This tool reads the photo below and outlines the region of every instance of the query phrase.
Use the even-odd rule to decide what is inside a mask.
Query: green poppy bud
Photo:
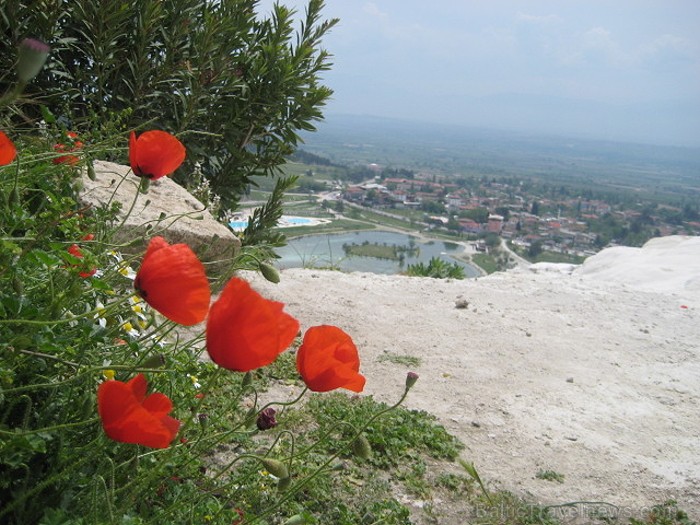
[[[246,413],[244,420],[244,427],[248,428],[252,427],[256,422],[258,411],[255,406],[249,409]]]
[[[20,202],[20,196],[18,188],[15,186],[11,191],[8,200],[9,206],[13,207],[19,204]]]
[[[90,162],[87,166],[87,173],[90,180],[95,181],[97,180],[96,171],[95,173],[94,165]]]
[[[160,353],[150,357],[143,362],[142,366],[145,368],[159,368],[165,365],[165,358],[164,354]]]
[[[304,516],[300,514],[296,514],[288,519],[289,520],[285,521],[283,525],[302,525],[308,523],[308,522]]]
[[[12,281],[13,289],[18,296],[22,296],[23,294],[24,289],[22,281],[16,276],[14,276]]]
[[[147,194],[149,190],[150,186],[150,179],[149,179],[145,177],[141,177],[139,188],[139,191],[143,194]],[[163,220],[164,217],[163,217],[159,220]],[[163,212],[161,215],[165,215]]]
[[[371,455],[371,446],[368,440],[363,433],[353,441],[352,446],[352,452],[358,457],[365,460],[369,459]]]
[[[282,462],[278,460],[270,458],[264,457],[266,458],[260,458],[260,460],[263,465],[268,472],[278,478],[283,479],[289,477],[289,472],[286,465]]]
[[[37,76],[37,75],[46,62],[50,49],[48,45],[38,40],[31,38],[25,38],[20,42],[19,47],[18,60],[16,69],[19,80],[24,83],[27,83]]]
[[[280,282],[280,276],[279,272],[276,268],[269,264],[260,262],[259,269],[264,278],[270,282],[275,283],[275,284]]]
[[[289,477],[278,479],[277,488],[279,492],[283,492],[287,490],[291,485],[292,480],[290,477]]]

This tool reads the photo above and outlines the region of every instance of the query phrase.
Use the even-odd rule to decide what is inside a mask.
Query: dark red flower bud
[[[276,426],[277,422],[275,418],[276,411],[272,407],[268,407],[259,413],[256,421],[257,428],[262,431],[270,429]]]

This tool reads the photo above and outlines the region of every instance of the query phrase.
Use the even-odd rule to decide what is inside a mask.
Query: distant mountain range
[[[326,157],[334,162],[349,164],[375,163],[386,166],[426,169],[446,173],[474,173],[500,175],[551,175],[566,177],[587,175],[594,178],[611,174],[631,179],[640,178],[665,179],[692,184],[695,188],[700,185],[700,148],[655,145],[597,140],[588,138],[509,131],[451,125],[443,125],[371,116],[332,114],[319,124],[316,133],[303,133],[303,150]]]

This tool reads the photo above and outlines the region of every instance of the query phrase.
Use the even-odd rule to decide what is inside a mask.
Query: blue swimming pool
[[[281,219],[281,222],[296,225],[304,225],[312,223],[312,220],[308,218],[302,217],[287,217],[283,216]]]
[[[279,223],[280,226],[296,226],[312,224],[314,220],[309,218],[304,217],[286,216],[282,216]],[[229,226],[235,231],[244,231],[248,224],[248,220],[237,220],[229,222]]]
[[[233,221],[229,222],[229,226],[235,231],[239,231],[243,230],[247,227],[248,223],[247,219],[244,221]]]

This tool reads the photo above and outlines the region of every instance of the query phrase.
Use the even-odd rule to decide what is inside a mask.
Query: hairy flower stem
[[[261,514],[256,516],[249,520],[247,519],[240,524],[247,525],[257,523],[272,514],[285,503],[288,501],[298,492],[326,470],[340,455],[346,449],[344,447],[331,456],[312,473],[289,488],[281,499],[273,506]],[[404,392],[399,400],[393,405],[373,415],[365,423],[347,442],[349,444],[353,443],[372,423],[383,415],[395,409],[402,404],[411,388],[405,388]]]
[[[3,390],[3,394],[16,394],[16,393],[43,389],[56,388],[76,381],[87,375],[93,375],[102,371],[106,367],[102,366],[93,366],[81,371],[77,371],[70,377],[65,380],[47,383],[39,383]],[[177,373],[173,370],[146,368],[135,368],[131,365],[109,365],[112,370],[121,370],[140,373]]]
[[[96,308],[87,312],[60,319],[45,320],[27,319],[0,319],[0,324],[17,325],[31,325],[48,326],[73,322],[78,319],[94,316],[97,314],[103,316],[110,314],[112,310],[117,310],[117,307],[129,302],[130,297],[128,295],[108,304],[108,306]]]
[[[12,431],[14,432],[0,430],[0,436],[26,436],[45,432],[49,432],[71,428],[89,424],[99,421],[98,417],[86,420],[72,423],[66,423],[49,427],[44,427],[36,429],[20,432]]]

